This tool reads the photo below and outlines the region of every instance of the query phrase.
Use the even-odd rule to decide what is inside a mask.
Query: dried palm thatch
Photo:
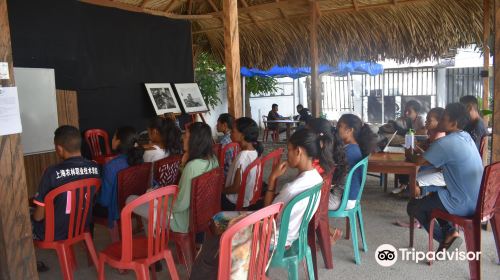
[[[319,12],[321,16],[318,29],[319,63],[335,64],[342,60],[367,60],[394,59],[399,62],[411,62],[440,57],[451,49],[474,43],[481,45],[482,27],[482,0],[317,0]],[[276,64],[299,66],[308,65],[310,60],[309,49],[310,1],[298,0],[238,0],[239,5],[240,51],[242,66],[267,68]],[[204,17],[191,17],[193,24],[194,43],[202,50],[210,51],[217,60],[224,61],[224,36],[222,26],[222,0],[116,0],[112,2],[139,7],[147,11],[153,11],[175,15],[204,15]]]

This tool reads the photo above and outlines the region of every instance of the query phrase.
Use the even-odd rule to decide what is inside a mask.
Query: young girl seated
[[[360,118],[352,114],[345,114],[338,120],[337,127],[337,131],[344,144],[345,152],[349,168],[350,169],[360,161],[374,151],[376,144],[376,136],[367,124],[363,124]],[[363,174],[361,169],[357,169],[354,173],[351,180],[350,190],[348,196],[348,201],[345,210],[348,210],[354,208],[361,184]],[[336,210],[339,208],[344,192],[344,188],[343,183],[333,187],[330,197],[329,204],[329,210]]]
[[[232,162],[228,171],[221,201],[222,210],[235,210],[238,196],[241,186],[242,175],[246,168],[262,154],[263,148],[261,144],[258,140],[259,134],[259,127],[253,119],[245,117],[243,117],[236,120],[232,129],[231,138],[233,142],[239,143],[241,150]],[[243,207],[247,207],[253,195],[253,189],[255,184],[257,171],[256,167],[250,171],[246,182],[245,195],[243,203]]]
[[[97,203],[95,204],[93,214],[100,217],[104,217],[108,218],[108,227],[113,228],[114,222],[118,220],[120,214],[117,203],[117,188],[118,180],[117,176],[120,171],[128,167],[143,163],[143,159],[144,149],[138,145],[138,135],[133,127],[125,126],[117,129],[112,140],[112,149],[118,153],[118,156],[104,165],[103,169],[102,186],[97,198]]]
[[[178,185],[179,192],[172,208],[172,216],[170,222],[170,229],[174,232],[187,233],[189,226],[191,191],[191,185],[192,179],[201,175],[213,169],[218,167],[218,162],[217,158],[213,153],[212,145],[213,143],[211,129],[206,123],[196,122],[189,125],[183,140],[184,151],[186,158],[186,163],[183,169],[181,177]],[[144,204],[136,208],[133,212],[146,219],[148,218],[148,205]],[[137,197],[131,195],[127,200],[128,203]]]
[[[179,154],[182,152],[181,133],[180,129],[176,125],[174,120],[170,119],[165,119],[157,117],[151,120],[148,129],[148,133],[150,140],[150,144],[144,146],[145,150],[144,157],[143,155],[144,162],[153,162],[164,158],[174,154]]]
[[[287,161],[280,164],[271,174],[269,178],[269,186],[266,193],[264,201],[265,206],[275,203],[284,202],[284,207],[297,195],[323,182],[323,179],[313,164],[314,159],[319,159],[321,167],[325,172],[329,172],[333,166],[329,165],[322,165],[326,162],[331,162],[332,154],[319,144],[321,140],[316,133],[308,129],[302,129],[294,133],[290,138],[288,144],[288,152]],[[217,279],[218,255],[220,236],[208,236],[204,242],[202,249],[198,255],[193,266],[190,279]],[[300,225],[309,200],[304,199],[296,204],[292,210],[289,223],[286,244],[288,246],[298,239]],[[284,185],[279,192],[276,186],[277,179],[285,173],[288,168],[294,168],[298,170],[298,175],[294,180]],[[248,265],[239,265],[241,266],[232,268],[233,273],[241,273],[236,270],[247,270],[241,274],[247,275]],[[319,205],[319,198],[313,208],[316,211]],[[244,254],[246,258],[250,254]],[[238,264],[242,264],[241,259]]]

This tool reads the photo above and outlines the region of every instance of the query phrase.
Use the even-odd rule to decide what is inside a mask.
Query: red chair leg
[[[148,269],[145,265],[141,265],[134,269],[136,274],[136,278],[139,280],[149,280],[149,274]]]
[[[314,225],[315,227],[314,217],[309,224],[308,229],[308,244],[311,250],[312,259],[314,272],[315,279],[318,279],[317,266],[317,251],[315,233],[314,235],[315,231]]]
[[[478,252],[482,249],[480,248],[481,244],[481,230],[480,223],[475,224],[470,224],[464,227],[464,232],[467,250],[467,252]],[[477,260],[469,260],[470,280],[481,280],[480,273],[480,254]]]
[[[167,264],[167,267],[171,276],[171,279],[174,280],[179,280],[179,278],[175,265],[172,254],[169,250],[168,252],[167,250],[165,259]]]
[[[85,233],[84,235],[86,247],[88,254],[92,262],[98,271],[99,266],[98,268],[99,263],[97,255],[94,244],[91,237],[90,233]]]
[[[77,263],[75,254],[73,245],[68,248],[69,255],[70,267],[72,271],[73,274],[77,269]]]
[[[492,229],[492,233],[493,233],[496,246],[498,259],[498,263],[500,263],[500,213],[496,213],[490,220],[491,227]]]
[[[194,261],[194,255],[191,253],[194,252],[194,244],[191,242],[188,234],[184,234],[186,235],[177,235],[173,240],[175,244],[177,254],[178,258],[180,264],[184,264],[189,276],[191,269],[191,267]]]
[[[324,262],[327,269],[333,269],[333,260],[330,240],[329,227],[328,221],[322,220],[321,220],[317,229],[316,228],[316,233],[320,246]]]
[[[68,249],[61,245],[56,248],[56,250],[61,268],[61,271],[63,275],[63,279],[66,280],[72,280],[73,278],[71,267],[70,254]]]
[[[351,239],[350,238],[350,224],[349,219],[347,216],[345,219],[346,223],[345,238],[347,240]]]

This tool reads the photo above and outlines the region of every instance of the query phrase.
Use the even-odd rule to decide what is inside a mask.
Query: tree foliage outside
[[[221,101],[218,94],[220,89],[225,83],[225,78],[224,74],[225,70],[225,66],[218,63],[209,53],[203,52],[197,56],[195,71],[195,80],[199,87],[205,102],[212,109],[220,103]]]
[[[222,102],[219,97],[219,92],[226,80],[225,75],[225,66],[219,63],[207,52],[202,52],[197,57],[195,71],[195,80],[199,87],[205,102],[212,109]],[[271,77],[252,77],[250,78],[246,78],[246,90],[247,94],[245,103],[249,106],[249,101],[248,97],[251,95],[258,95],[264,93],[268,93],[273,96],[278,89],[277,85],[278,83],[276,79]]]

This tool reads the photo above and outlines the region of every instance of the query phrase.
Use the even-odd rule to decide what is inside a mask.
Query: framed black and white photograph
[[[162,115],[166,113],[181,113],[181,110],[177,101],[175,97],[173,89],[169,83],[150,83],[145,85],[147,90],[150,98],[152,102],[157,115]]]
[[[205,103],[199,88],[196,83],[182,83],[180,84],[175,84],[176,89],[179,97],[186,113],[203,112],[209,111]]]

